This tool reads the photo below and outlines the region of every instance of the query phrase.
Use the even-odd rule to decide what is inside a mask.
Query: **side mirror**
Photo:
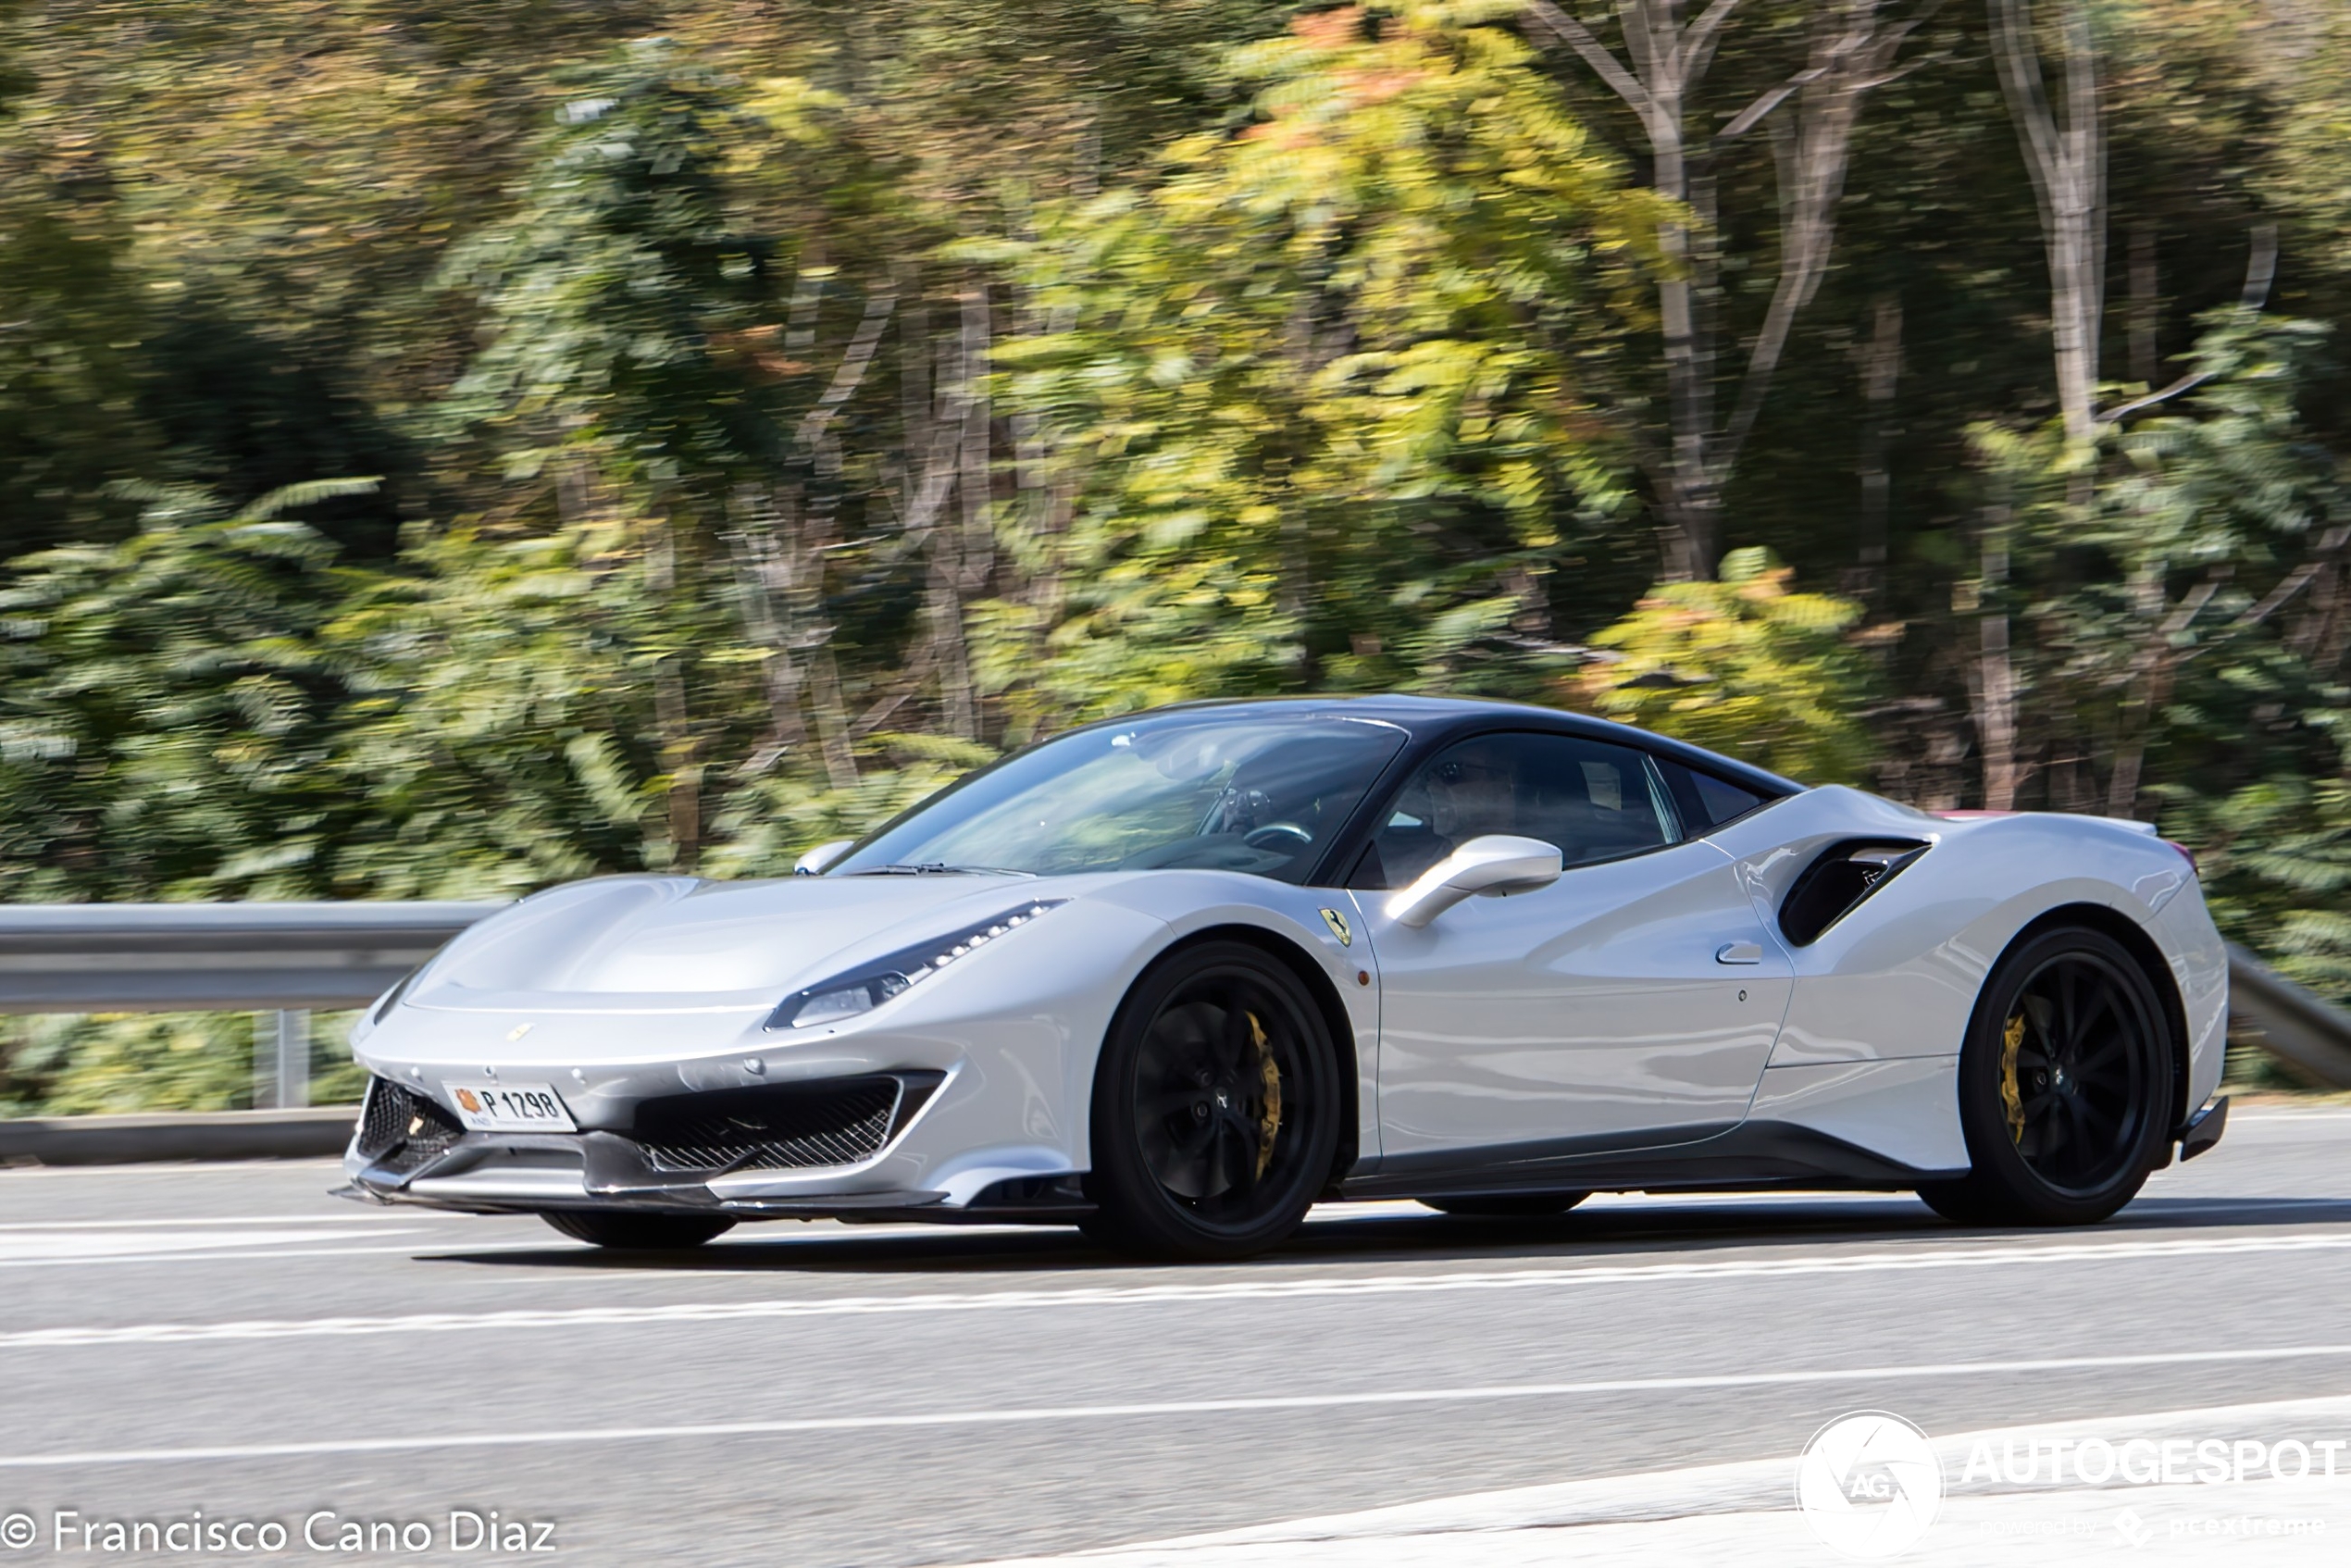
[[[1562,852],[1552,843],[1517,836],[1487,835],[1469,840],[1388,900],[1385,912],[1397,924],[1415,928],[1424,927],[1444,911],[1472,895],[1504,896],[1536,890],[1556,881],[1562,870]]]
[[[815,876],[819,874],[843,855],[856,840],[844,839],[821,844],[803,852],[794,864],[794,876]]]

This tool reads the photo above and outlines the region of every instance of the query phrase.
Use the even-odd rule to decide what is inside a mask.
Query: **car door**
[[[1563,734],[1524,732],[1483,735],[1453,744],[1417,770],[1395,796],[1350,880],[1382,970],[1378,1101],[1385,1164],[1447,1164],[1449,1156],[1500,1148],[1528,1158],[1676,1142],[1706,1136],[1741,1120],[1769,1056],[1791,990],[1791,965],[1773,934],[1766,930],[1724,852],[1687,833],[1657,764],[1637,749]],[[1512,833],[1558,845],[1565,870],[1553,885],[1518,896],[1468,898],[1417,929],[1388,917],[1386,899],[1470,838]]]

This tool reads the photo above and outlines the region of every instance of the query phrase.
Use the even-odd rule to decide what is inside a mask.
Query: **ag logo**
[[[1884,1412],[1860,1412],[1839,1418],[1814,1435],[1798,1462],[1797,1505],[1818,1539],[1841,1555],[1862,1561],[1885,1561],[1898,1556],[1918,1543],[1934,1522],[1943,1497],[1944,1480],[1940,1463],[1926,1435],[1908,1421]]]
[[[1319,912],[1329,928],[1344,947],[1351,947],[1351,927],[1344,916],[1337,909],[1324,908]]]

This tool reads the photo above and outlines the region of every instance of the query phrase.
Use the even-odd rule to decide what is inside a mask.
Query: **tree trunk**
[[[747,641],[766,654],[762,666],[762,689],[768,714],[767,732],[744,770],[751,775],[765,771],[776,759],[804,741],[803,674],[795,652],[790,613],[792,577],[800,557],[793,547],[799,511],[797,495],[780,504],[747,487],[734,498],[733,527],[727,538],[735,564],[740,614]]]
[[[2130,356],[2132,379],[2150,391],[2157,385],[2160,368],[2158,335],[2160,303],[2156,234],[2151,227],[2142,223],[2132,230],[2130,248]]]
[[[2068,442],[2085,447],[2093,439],[2105,285],[2106,157],[2089,0],[2057,0],[2065,91],[2061,111],[2051,104],[2045,82],[2031,0],[1991,0],[1995,57],[2038,205],[2051,288],[2051,326],[2059,399]]]
[[[860,778],[850,738],[850,727],[832,641],[836,628],[826,612],[825,577],[830,550],[839,541],[835,498],[827,492],[821,506],[810,508],[807,526],[797,541],[797,568],[793,576],[792,617],[796,629],[794,646],[807,652],[809,692],[815,711],[819,746],[829,783],[836,789],[852,788]]]
[[[1862,595],[1874,601],[1882,591],[1888,560],[1890,524],[1890,477],[1888,456],[1902,349],[1903,312],[1899,294],[1890,291],[1878,294],[1872,308],[1872,333],[1861,355],[1861,377],[1865,411],[1861,428],[1858,467],[1861,490],[1857,537],[1857,584]]]
[[[815,649],[810,660],[810,685],[817,719],[820,748],[830,785],[838,789],[852,788],[860,781],[837,661],[828,638]]]
[[[1747,360],[1731,418],[1718,430],[1715,413],[1711,178],[1706,168],[1713,143],[1691,143],[1685,118],[1710,64],[1717,37],[1741,0],[1713,0],[1685,25],[1681,0],[1620,0],[1629,68],[1552,0],[1527,0],[1529,20],[1571,47],[1638,117],[1651,156],[1651,189],[1693,210],[1701,233],[1676,218],[1661,222],[1659,301],[1670,429],[1651,478],[1658,494],[1663,572],[1669,580],[1710,578],[1723,550],[1723,497],[1744,443],[1757,424],[1797,317],[1812,298],[1825,271],[1860,108],[1867,93],[1892,78],[1892,57],[1925,12],[1891,26],[1879,15],[1883,0],[1830,0],[1816,12],[1806,67],[1731,118],[1713,142],[1741,135],[1798,93],[1797,124],[1783,178],[1779,267],[1771,304]]]
[[[770,730],[744,768],[753,775],[807,738],[803,703],[814,709],[818,746],[829,783],[836,789],[852,788],[859,781],[837,664],[830,646],[835,628],[826,612],[825,581],[830,549],[837,543],[840,452],[831,428],[865,382],[899,302],[898,287],[887,281],[867,295],[860,320],[823,392],[794,429],[797,479],[770,498],[746,493],[736,507],[740,527],[730,540],[744,583],[746,628],[752,641],[765,651],[765,683],[770,716]],[[831,275],[812,257],[793,292],[786,344],[795,354],[815,357],[823,278]]]
[[[919,653],[905,671],[908,681],[936,679],[941,728],[965,739],[976,739],[980,729],[964,615],[971,584],[985,583],[991,569],[992,538],[985,533],[988,419],[982,380],[988,330],[986,300],[961,294],[961,322],[952,336],[932,334],[913,277],[902,281],[909,303],[901,315],[903,351],[901,391],[909,462],[902,474],[899,512],[905,550],[921,553],[927,564],[923,607],[926,632]],[[952,359],[941,366],[941,336]]]
[[[978,692],[972,673],[964,621],[964,606],[986,592],[994,574],[995,546],[992,499],[992,415],[985,380],[992,342],[991,301],[985,281],[970,281],[962,299],[959,353],[964,383],[958,392],[962,408],[957,484],[963,531],[955,609],[954,677],[959,683],[948,706],[951,729],[966,740],[979,740],[982,728]]]
[[[1664,573],[1670,581],[1711,578],[1719,553],[1719,499],[1711,480],[1708,449],[1712,403],[1711,377],[1702,351],[1691,265],[1690,233],[1686,225],[1670,220],[1660,225],[1659,243],[1666,271],[1659,285],[1660,314],[1669,399],[1670,433],[1663,512],[1669,524],[1664,543]],[[1661,97],[1660,127],[1652,131],[1654,189],[1677,204],[1688,202],[1687,162],[1682,146],[1678,99]]]
[[[992,541],[987,533],[988,413],[981,384],[988,342],[988,305],[983,286],[968,285],[961,299],[961,320],[954,341],[954,361],[936,415],[933,463],[938,501],[923,509],[930,533],[927,608],[944,728],[963,739],[977,739],[980,728],[964,620],[966,599],[991,570]],[[951,524],[940,515],[951,488],[958,504],[957,522]]]
[[[1710,577],[1720,550],[1719,492],[1709,450],[1712,421],[1712,391],[1687,222],[1670,218],[1660,224],[1658,242],[1663,266],[1658,287],[1669,422],[1665,450],[1653,477],[1662,525],[1660,531],[1663,575],[1671,581]],[[1549,0],[1531,0],[1527,15],[1553,36],[1573,47],[1638,117],[1652,156],[1651,188],[1680,206],[1691,194],[1683,112],[1688,92],[1704,74],[1714,34],[1740,0],[1715,0],[1687,29],[1682,25],[1680,0],[1623,0],[1623,24],[1630,71],[1577,20]]]
[[[668,780],[665,798],[670,869],[690,874],[697,865],[701,837],[700,766],[688,706],[683,652],[672,651],[660,655],[653,668],[653,693],[661,769]],[[675,604],[679,576],[676,527],[666,516],[654,519],[648,546],[648,585],[658,619],[673,638],[681,628]]]
[[[2170,661],[2164,622],[2165,592],[2159,563],[2142,567],[2130,585],[2134,618],[2146,627],[2146,641],[2136,655],[2124,699],[2118,708],[2114,763],[2109,776],[2106,814],[2127,819],[2135,809],[2149,722],[2158,701],[2157,688]]]
[[[2146,749],[2172,692],[2179,662],[2179,643],[2231,574],[2226,564],[2213,566],[2176,606],[2168,606],[2165,588],[2166,564],[2158,560],[2144,566],[2133,583],[2134,612],[2148,629],[2133,662],[2127,696],[2119,717],[2115,760],[2106,805],[2107,815],[2129,819],[2135,812]]]
[[[1789,341],[1796,317],[1812,301],[1826,272],[1860,108],[1869,92],[1891,78],[1893,56],[1915,22],[1887,27],[1877,15],[1881,0],[1841,0],[1816,12],[1807,66],[1789,84],[1799,85],[1795,126],[1779,136],[1788,150],[1779,158],[1781,191],[1780,266],[1772,298],[1749,357],[1732,418],[1723,431],[1716,462],[1724,476],[1754,427]],[[1718,140],[1726,140],[1769,113],[1775,101],[1768,94],[1727,126]]]
[[[1992,811],[2014,810],[2020,783],[2016,726],[2016,694],[2006,598],[2010,514],[2006,504],[1987,508],[1981,543],[1978,616],[1979,635],[1978,678],[1974,683],[1977,704],[1977,725],[1983,759],[1984,808]]]

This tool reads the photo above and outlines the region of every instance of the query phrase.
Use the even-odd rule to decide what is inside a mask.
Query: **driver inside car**
[[[1220,794],[1200,828],[1202,835],[1236,834],[1245,835],[1276,821],[1271,798],[1262,789],[1229,786]]]
[[[1265,746],[1238,759],[1225,781],[1202,810],[1192,837],[1131,853],[1118,862],[1122,868],[1194,866],[1275,873],[1316,852],[1356,803],[1353,793],[1334,790],[1334,782],[1371,747],[1385,744],[1375,734],[1366,733]],[[1222,760],[1205,748],[1185,754],[1183,762],[1205,769],[1220,765]]]
[[[1518,815],[1514,775],[1503,760],[1484,755],[1474,749],[1466,749],[1428,769],[1426,784],[1430,825],[1442,847],[1439,858],[1472,839],[1484,835],[1516,831]]]
[[[1380,869],[1354,885],[1404,888],[1466,841],[1484,835],[1519,831],[1516,778],[1506,758],[1473,744],[1456,749],[1427,767],[1404,789],[1373,848]]]

